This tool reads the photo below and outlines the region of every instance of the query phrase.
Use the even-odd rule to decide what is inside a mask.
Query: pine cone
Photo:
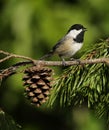
[[[24,72],[25,76],[23,78],[25,88],[26,94],[28,98],[29,99],[30,99],[32,103],[39,107],[41,104],[45,103],[48,98],[48,97],[50,93],[51,86],[50,82],[51,83],[50,81],[52,80],[51,74],[52,76],[52,69],[45,67],[34,66],[32,67],[31,67],[25,70]]]

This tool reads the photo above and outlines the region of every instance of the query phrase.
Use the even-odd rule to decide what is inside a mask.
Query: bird
[[[53,47],[49,52],[40,58],[40,60],[43,60],[56,54],[61,58],[63,65],[65,65],[65,59],[70,58],[70,59],[74,59],[73,56],[76,52],[80,50],[83,44],[84,38],[84,34],[86,30],[87,32],[87,28],[86,28],[81,24],[75,24],[70,27],[65,35],[65,36],[62,37]]]

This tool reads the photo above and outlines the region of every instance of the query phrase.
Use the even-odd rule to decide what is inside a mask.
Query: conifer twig
[[[26,61],[20,62],[19,66],[23,66],[21,65],[25,64],[23,65],[28,64],[32,64],[32,63],[36,65],[38,64],[42,65],[46,66],[44,65],[49,66],[62,66],[62,64],[63,66],[62,61],[51,61],[37,60],[33,59],[29,57],[24,56],[11,53],[0,50],[0,54],[1,53],[5,55],[6,55],[6,57],[1,59],[0,58],[0,63],[1,63],[12,58],[19,58],[24,59],[29,61]],[[79,65],[91,64],[104,63],[109,64],[109,58],[108,58],[102,57],[104,58],[94,59],[84,60],[80,60],[80,62],[78,62],[78,60],[69,61],[65,61],[66,66],[76,65],[81,64]],[[13,66],[14,68],[16,65]],[[18,63],[17,65],[18,66]]]
[[[19,67],[31,64],[35,65],[50,66],[63,66],[63,65],[62,61],[50,61],[38,60],[32,59],[32,58],[20,55],[13,54],[8,52],[6,52],[2,50],[0,50],[0,53],[6,55],[6,57],[2,58],[1,60],[0,58],[0,63],[1,63],[12,58],[19,58],[27,60],[28,61],[25,61],[19,62],[5,69],[1,70],[0,71],[0,79],[2,79],[4,77],[8,77],[10,75],[15,74],[17,70]],[[101,63],[105,63],[109,65],[109,58],[105,58],[106,57],[97,59],[79,60],[81,61],[79,63],[78,60],[69,61],[65,61],[66,66],[78,65],[93,64]]]
[[[1,50],[0,49],[0,53],[6,55],[6,57],[2,59],[0,59],[0,63],[1,63],[12,58],[19,58],[27,60],[34,62],[34,59],[33,59],[29,57],[24,56],[11,53]]]

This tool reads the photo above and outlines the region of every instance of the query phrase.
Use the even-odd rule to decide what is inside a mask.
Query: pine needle
[[[103,63],[98,63],[100,64],[88,64],[83,66],[81,65],[72,66],[66,69],[62,75],[58,78],[53,88],[50,98],[48,102],[48,105],[53,107],[54,105],[62,107],[72,107],[76,105],[87,104],[87,107],[92,109],[93,108],[98,116],[101,117],[109,110],[109,79],[108,81],[109,75],[109,67],[107,64]],[[105,57],[109,58],[109,42],[106,41],[102,41],[99,43],[94,44],[94,47],[86,52],[81,58],[82,59],[88,59],[101,58]]]

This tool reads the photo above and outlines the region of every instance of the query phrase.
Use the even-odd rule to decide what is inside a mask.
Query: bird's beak
[[[87,31],[87,28],[82,29],[85,31]]]

